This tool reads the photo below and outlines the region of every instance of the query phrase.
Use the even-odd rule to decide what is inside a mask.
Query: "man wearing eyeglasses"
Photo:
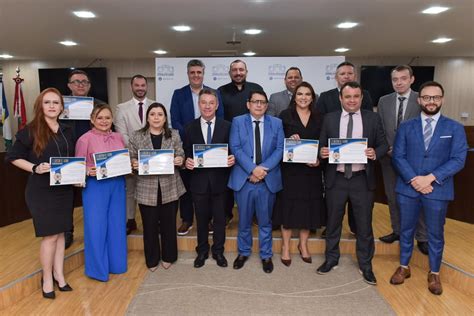
[[[284,136],[282,123],[280,119],[265,114],[268,107],[267,95],[262,91],[250,91],[247,106],[249,113],[234,118],[231,128],[229,144],[236,161],[231,173],[228,186],[234,191],[238,207],[239,219],[237,243],[238,247],[238,255],[233,264],[234,269],[242,268],[252,252],[252,218],[255,213],[258,223],[260,257],[262,261],[262,267],[265,273],[273,272],[272,253],[272,212],[276,193],[282,189],[282,183],[280,165],[283,153],[283,144]]]
[[[437,82],[432,81],[423,83],[420,88],[418,102],[422,111],[420,115],[401,124],[397,132],[394,144],[392,160],[399,176],[396,185],[397,199],[400,209],[400,265],[391,278],[390,283],[397,285],[402,283],[412,275],[408,265],[413,251],[413,241],[417,223],[422,209],[428,233],[429,257],[428,289],[431,293],[437,295],[443,294],[439,275],[444,245],[444,225],[449,201],[454,200],[454,189],[453,178],[464,166],[468,148],[464,128],[460,123],[441,115],[440,111],[444,101],[444,90],[441,84]]]
[[[392,149],[397,129],[402,122],[420,115],[421,109],[417,102],[418,93],[410,89],[415,79],[412,68],[407,65],[399,65],[392,70],[391,75],[392,86],[395,92],[384,96],[380,98],[377,109],[382,121],[389,148],[388,154],[380,160],[382,170],[385,192],[387,197],[391,223],[392,233],[379,238],[382,242],[389,243],[399,240],[400,232],[400,225],[399,208],[396,200],[395,187],[397,179],[397,174],[392,165]],[[415,236],[419,250],[424,254],[428,256],[428,247],[426,229],[422,215],[420,218]]]

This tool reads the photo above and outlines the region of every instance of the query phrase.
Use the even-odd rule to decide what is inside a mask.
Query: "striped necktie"
[[[433,132],[433,128],[431,124],[434,120],[433,118],[429,117],[425,119],[426,123],[425,128],[424,126],[423,136],[425,148],[425,150],[427,150],[429,146],[432,136]]]

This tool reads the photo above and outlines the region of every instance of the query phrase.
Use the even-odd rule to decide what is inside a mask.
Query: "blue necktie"
[[[425,119],[426,123],[423,134],[425,149],[426,150],[428,149],[432,136],[433,132],[433,128],[431,124],[434,119],[430,117]]]
[[[206,144],[211,144],[212,138],[212,133],[211,126],[212,122],[210,121],[205,122],[208,124],[207,133],[207,137]]]

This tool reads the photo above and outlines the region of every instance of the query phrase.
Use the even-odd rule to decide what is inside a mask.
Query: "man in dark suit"
[[[453,178],[464,166],[468,147],[464,127],[459,123],[440,114],[440,110],[443,104],[444,92],[442,85],[437,82],[432,81],[423,83],[420,89],[418,99],[422,112],[419,116],[401,124],[397,132],[393,150],[393,163],[399,175],[396,186],[397,198],[400,208],[400,264],[390,280],[392,284],[402,284],[406,278],[410,277],[411,273],[408,265],[413,251],[413,238],[421,209],[423,209],[426,226],[428,231],[429,259],[428,288],[431,293],[439,296],[442,292],[442,287],[439,275],[444,245],[444,227],[448,204],[454,197],[454,189]]]
[[[182,141],[186,141],[185,128],[187,124],[200,116],[198,101],[200,91],[204,88],[210,88],[203,85],[205,66],[203,62],[194,58],[187,63],[187,72],[189,84],[181,88],[174,91],[171,102],[170,110],[172,127],[178,130]],[[180,197],[180,215],[183,222],[178,229],[178,235],[187,235],[192,227],[194,213],[194,209],[191,195],[189,192],[189,171],[183,168],[180,173],[187,192]],[[223,117],[223,110],[220,106],[216,112],[217,117]],[[221,105],[219,93],[218,95],[219,104]]]
[[[273,272],[272,253],[272,226],[271,219],[276,193],[282,189],[282,183],[280,167],[280,162],[282,158],[284,137],[282,122],[280,119],[265,114],[268,106],[268,100],[264,91],[254,91],[249,94],[247,105],[250,113],[239,116],[233,119],[230,136],[230,144],[231,152],[235,155],[236,163],[231,172],[228,185],[235,193],[239,214],[239,222],[237,242],[238,246],[238,255],[233,264],[234,269],[241,269],[252,252],[252,218],[255,213],[258,223],[260,256],[264,272],[269,273]]]
[[[317,273],[326,274],[337,266],[340,255],[339,248],[345,205],[348,200],[352,203],[355,221],[358,230],[356,236],[356,253],[361,273],[365,282],[375,285],[376,279],[373,273],[371,262],[375,251],[372,224],[372,211],[374,203],[374,193],[376,185],[374,170],[375,160],[382,158],[388,150],[388,145],[386,141],[381,120],[376,113],[365,110],[360,110],[363,98],[361,86],[356,82],[347,82],[340,89],[340,101],[342,105],[342,111],[332,112],[325,115],[320,137],[321,158],[326,160],[329,156],[328,138],[367,138],[368,143],[365,152],[368,160],[367,164],[327,164],[325,175],[326,185],[326,198],[328,211],[325,262],[317,269]]]
[[[201,116],[188,124],[185,129],[186,135],[184,145],[186,157],[186,168],[191,171],[190,183],[189,187],[191,192],[196,214],[197,228],[197,239],[198,243],[196,250],[198,255],[194,262],[194,268],[202,267],[208,257],[210,248],[208,240],[209,233],[208,228],[209,218],[213,217],[213,227],[214,231],[213,235],[212,256],[216,261],[218,266],[227,267],[227,261],[224,255],[225,231],[225,207],[227,188],[227,184],[230,170],[227,168],[195,168],[195,164],[193,152],[193,145],[198,144],[228,144],[231,123],[216,117],[216,112],[219,105],[216,91],[205,88],[199,92],[199,107]],[[235,161],[234,155],[229,155],[227,161],[228,167],[234,166]]]
[[[340,90],[343,85],[348,82],[356,82],[356,75],[355,66],[351,63],[346,61],[341,63],[337,67],[335,77],[337,88],[322,92],[316,103],[316,107],[323,115],[332,112],[341,111],[342,107],[340,100]],[[369,93],[367,90],[362,90],[363,94],[362,103],[361,108],[369,111],[373,111],[373,103]],[[349,202],[348,209],[348,221],[351,233],[355,234],[357,230],[351,204]],[[323,230],[323,238],[325,232]]]
[[[421,110],[417,102],[418,93],[410,89],[415,79],[412,68],[408,65],[399,65],[392,70],[391,75],[392,86],[395,92],[381,97],[378,104],[377,111],[381,118],[389,147],[389,151],[387,155],[380,160],[382,170],[385,192],[388,202],[392,231],[392,233],[379,238],[382,242],[389,243],[399,240],[400,230],[400,226],[399,209],[396,200],[395,187],[397,179],[397,174],[392,165],[392,149],[397,129],[401,122],[419,116]],[[418,247],[422,253],[428,255],[428,249],[426,229],[422,215],[419,221],[416,236]]]

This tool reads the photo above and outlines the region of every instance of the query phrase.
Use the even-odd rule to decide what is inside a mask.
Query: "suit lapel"
[[[145,126],[141,123],[138,113],[139,110],[138,105],[136,105],[134,100],[133,99],[129,101],[129,106],[132,113],[132,116],[135,122],[134,123],[135,126]],[[146,111],[144,106],[143,111],[143,117],[145,121],[145,119]]]
[[[414,125],[415,126],[414,130],[415,136],[414,134],[414,139],[418,141],[421,145],[420,149],[421,148],[425,149],[424,144],[423,131],[423,127],[420,116],[418,116],[415,118]]]
[[[333,99],[332,105],[333,103],[335,107],[336,105],[337,107],[332,109],[331,112],[338,111],[342,109],[342,106],[339,99],[339,90],[336,88],[332,90],[334,92],[331,95]]]
[[[369,138],[369,134],[368,133],[371,129],[371,125],[370,127],[371,122],[366,116],[363,111],[362,109],[361,111],[362,124],[363,134],[363,138]]]
[[[404,118],[405,121],[408,118],[416,116],[417,112],[417,110],[419,106],[417,102],[417,93],[413,91],[411,91],[410,96],[408,100],[407,107]]]
[[[439,140],[442,133],[442,131],[444,128],[444,118],[445,117],[441,116],[440,117],[433,132],[433,134],[429,145],[427,151],[430,151],[436,144]]]
[[[194,104],[193,99],[193,98],[190,85],[189,85],[185,87],[185,100],[190,104],[189,108],[192,114],[192,117],[195,118]]]
[[[202,132],[201,125],[201,118],[199,117],[193,121],[193,134],[197,135],[196,136],[196,138],[195,138],[197,142],[195,143],[200,144],[205,144],[205,141],[204,136]],[[215,130],[214,131],[215,133]]]
[[[267,156],[268,151],[270,147],[270,144],[272,137],[271,138],[272,132],[272,126],[270,117],[266,115],[264,115],[264,131],[262,149],[262,160],[265,160]]]
[[[385,122],[387,131],[389,130],[391,131],[395,131],[396,129],[397,116],[396,109],[397,97],[397,93],[394,93],[392,97],[391,97],[389,101],[390,103],[388,107],[388,111],[387,116],[388,114],[388,118]]]
[[[245,124],[246,133],[249,140],[249,142],[248,143],[250,147],[250,151],[252,154],[253,156],[254,146],[253,125],[252,119],[249,113],[246,115]]]
[[[212,143],[219,143],[221,138],[221,130],[222,132],[221,125],[221,121],[216,118],[215,123],[214,129],[212,137]]]

